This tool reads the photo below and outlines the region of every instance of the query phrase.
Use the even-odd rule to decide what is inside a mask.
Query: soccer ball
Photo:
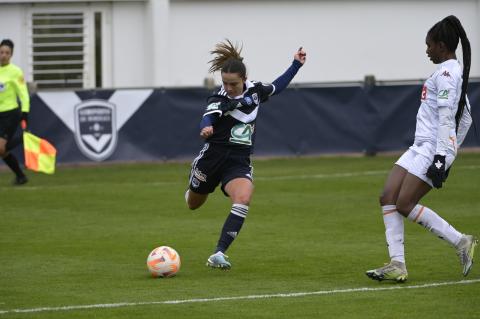
[[[156,248],[148,255],[147,262],[147,266],[149,270],[153,277],[171,277],[176,275],[180,268],[181,264],[180,256],[173,248],[166,246],[161,246]]]

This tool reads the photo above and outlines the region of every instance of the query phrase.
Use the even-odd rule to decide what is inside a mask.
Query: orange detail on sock
[[[387,215],[397,212],[397,210],[395,209],[391,210],[389,210],[384,212],[383,214],[384,216]]]
[[[414,222],[418,222],[417,221],[423,212],[425,207],[423,206],[422,206],[419,212],[416,217],[415,216]]]

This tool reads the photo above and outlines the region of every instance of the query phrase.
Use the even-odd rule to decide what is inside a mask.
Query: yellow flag
[[[54,146],[47,141],[36,136],[29,132],[24,131],[23,133],[24,147],[25,165],[27,169],[38,172],[42,172],[48,174],[52,174],[55,172],[56,150]]]

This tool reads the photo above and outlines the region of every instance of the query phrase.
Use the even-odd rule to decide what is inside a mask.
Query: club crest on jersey
[[[443,90],[440,90],[438,94],[438,99],[448,99],[449,97],[449,90],[447,89]]]
[[[252,98],[255,104],[257,105],[259,104],[259,100],[258,95],[257,93],[253,93],[252,96]]]
[[[93,100],[87,100],[75,106],[74,110],[75,134],[75,139],[80,150],[85,156],[95,161],[101,161],[109,157],[115,149],[117,142],[116,115],[115,105],[107,101],[103,100],[91,99]]]

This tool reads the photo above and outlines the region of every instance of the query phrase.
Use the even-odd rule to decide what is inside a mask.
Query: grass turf
[[[146,304],[119,307],[14,313],[12,309],[108,304],[125,302],[144,303],[172,300],[260,295],[362,288],[387,288],[400,286],[389,282],[376,283],[364,275],[365,270],[380,266],[388,259],[378,199],[384,180],[396,157],[380,156],[376,157],[337,157],[255,160],[255,193],[244,228],[228,252],[233,266],[229,272],[207,269],[205,262],[215,245],[231,204],[218,189],[201,209],[192,212],[186,208],[184,197],[189,169],[189,164],[130,164],[87,167],[61,167],[54,176],[30,174],[30,183],[22,187],[10,187],[11,172],[0,170],[0,318],[211,318],[310,318],[314,317],[361,318],[449,318],[480,318],[478,299],[480,283],[411,289],[344,292],[324,295],[217,301],[176,304]],[[421,202],[436,211],[460,231],[480,235],[479,201],[480,154],[459,154],[445,188],[433,191]],[[406,222],[406,249],[409,279],[403,287],[462,280],[461,268],[452,248],[419,226]],[[148,253],[160,244],[174,247],[182,256],[182,267],[177,277],[166,279],[153,279],[148,274],[145,263]],[[480,268],[476,265],[467,279],[480,279]]]

